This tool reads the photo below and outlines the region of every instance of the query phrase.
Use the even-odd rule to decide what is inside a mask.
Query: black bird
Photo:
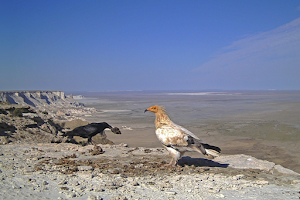
[[[120,132],[119,128],[110,126],[108,123],[104,122],[100,123],[93,123],[83,126],[78,127],[74,129],[71,131],[65,133],[61,136],[69,136],[67,137],[79,136],[84,138],[88,138],[88,143],[93,143],[92,141],[92,137],[99,133],[102,135],[103,135],[103,133],[104,129],[109,128],[113,133],[117,134],[121,134],[121,130]]]

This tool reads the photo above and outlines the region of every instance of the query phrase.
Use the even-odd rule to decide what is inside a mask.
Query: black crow
[[[88,143],[93,143],[92,141],[92,137],[99,133],[102,135],[103,135],[103,133],[104,129],[109,128],[113,133],[117,134],[121,134],[121,130],[120,132],[119,128],[110,126],[108,123],[104,122],[100,123],[93,123],[83,126],[78,127],[74,129],[71,131],[64,133],[63,136],[67,136],[72,138],[74,136],[79,136],[84,138],[88,138]]]

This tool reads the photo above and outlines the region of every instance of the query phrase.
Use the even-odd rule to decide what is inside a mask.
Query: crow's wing
[[[97,131],[98,127],[92,124],[88,124],[90,125],[83,126],[81,131],[82,131],[86,133],[95,133],[93,132]]]

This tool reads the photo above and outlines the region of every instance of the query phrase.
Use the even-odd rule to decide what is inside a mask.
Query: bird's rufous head
[[[146,109],[144,112],[149,111],[154,112],[152,113],[156,113],[162,108],[159,106],[156,105],[152,106]]]

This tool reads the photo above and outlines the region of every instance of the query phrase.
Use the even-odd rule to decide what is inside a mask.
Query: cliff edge
[[[72,98],[68,97],[65,96],[64,92],[60,91],[0,91],[0,102],[4,102],[8,104],[12,104],[27,105],[31,106],[36,107],[54,104],[55,105],[60,104],[64,105],[64,104],[76,106],[79,106],[84,105],[76,101]]]
[[[83,105],[85,104],[80,103],[71,97],[66,96],[64,92],[60,91],[0,91],[0,105],[5,106],[9,105],[12,106],[30,106],[36,112],[44,111],[48,113],[49,115],[57,120],[68,120],[68,121],[76,119],[80,119],[85,120],[81,117],[93,113],[97,110],[93,108],[88,108]]]

